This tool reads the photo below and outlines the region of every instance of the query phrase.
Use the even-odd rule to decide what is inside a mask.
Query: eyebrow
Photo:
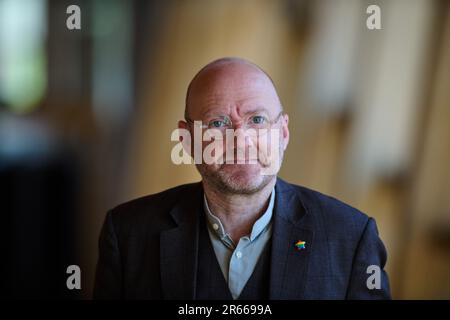
[[[269,114],[269,112],[266,108],[262,107],[254,107],[256,108],[252,108],[244,113],[243,112],[244,117],[245,115],[254,114],[259,112],[263,112],[267,114]],[[212,110],[204,113],[205,117],[212,116],[224,116],[224,115],[228,116],[228,114],[222,113],[220,111],[216,111]]]
[[[245,113],[244,113],[245,115],[252,114],[260,112],[263,112],[267,114],[270,112],[265,108],[263,107],[257,107],[253,109],[251,109]]]

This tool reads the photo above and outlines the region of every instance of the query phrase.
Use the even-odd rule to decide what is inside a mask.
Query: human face
[[[230,138],[224,135],[222,154],[216,155],[217,159],[228,159],[232,156],[235,160],[240,151],[246,161],[242,163],[225,161],[209,164],[203,163],[197,164],[197,168],[205,182],[223,192],[239,194],[252,194],[262,189],[274,179],[280,167],[289,138],[288,123],[288,116],[282,113],[279,98],[272,83],[265,74],[251,65],[237,63],[207,70],[195,80],[191,87],[191,92],[189,98],[189,123],[180,124],[180,127],[187,127],[193,132],[193,125],[191,121],[201,121],[207,127],[215,126],[219,127],[226,126],[236,130],[235,134]],[[249,134],[249,129],[261,127],[276,131],[279,138],[275,141],[271,140],[272,134],[259,135]],[[276,164],[270,174],[264,174],[265,169]],[[202,141],[202,148],[204,150],[212,141]],[[250,147],[256,150],[256,156],[250,152]],[[235,146],[231,149],[225,146],[231,143]],[[230,149],[233,154],[226,154]]]

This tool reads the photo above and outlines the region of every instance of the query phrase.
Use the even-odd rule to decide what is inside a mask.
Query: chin
[[[259,164],[251,165],[231,165],[226,164],[221,168],[220,173],[222,180],[229,190],[237,193],[250,194],[258,191],[262,189],[266,184],[264,183],[266,179],[264,175],[261,174],[261,168]]]
[[[222,192],[232,194],[251,195],[263,189],[274,177],[262,174],[263,170],[262,165],[258,163],[256,164],[232,164],[210,165],[197,165],[197,168],[204,179],[208,181],[209,183]]]

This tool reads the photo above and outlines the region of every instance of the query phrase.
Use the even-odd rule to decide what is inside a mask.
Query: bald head
[[[251,103],[251,100],[256,103],[258,99],[267,101],[260,101],[257,103],[269,104],[279,112],[282,108],[280,101],[272,80],[266,72],[256,65],[244,59],[231,57],[216,60],[208,64],[197,73],[189,84],[186,96],[185,107],[185,119],[197,119],[199,115],[203,114],[210,108],[216,106],[223,109],[235,107],[239,107],[239,103]]]

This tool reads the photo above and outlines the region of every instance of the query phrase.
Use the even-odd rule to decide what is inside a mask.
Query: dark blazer
[[[389,299],[390,295],[388,278],[383,269],[386,261],[386,251],[379,237],[375,221],[359,211],[335,199],[306,188],[290,184],[278,178],[275,189],[276,197],[273,219],[273,228],[269,283],[271,299]],[[144,197],[122,204],[108,212],[99,238],[99,256],[95,278],[94,298],[103,299],[194,299],[196,290],[196,280],[199,218],[203,209],[203,190],[201,182],[179,186],[160,193]],[[366,271],[370,265],[380,266],[381,289],[368,289],[366,283],[371,274]],[[305,250],[296,250],[294,244],[299,240],[306,241]]]

